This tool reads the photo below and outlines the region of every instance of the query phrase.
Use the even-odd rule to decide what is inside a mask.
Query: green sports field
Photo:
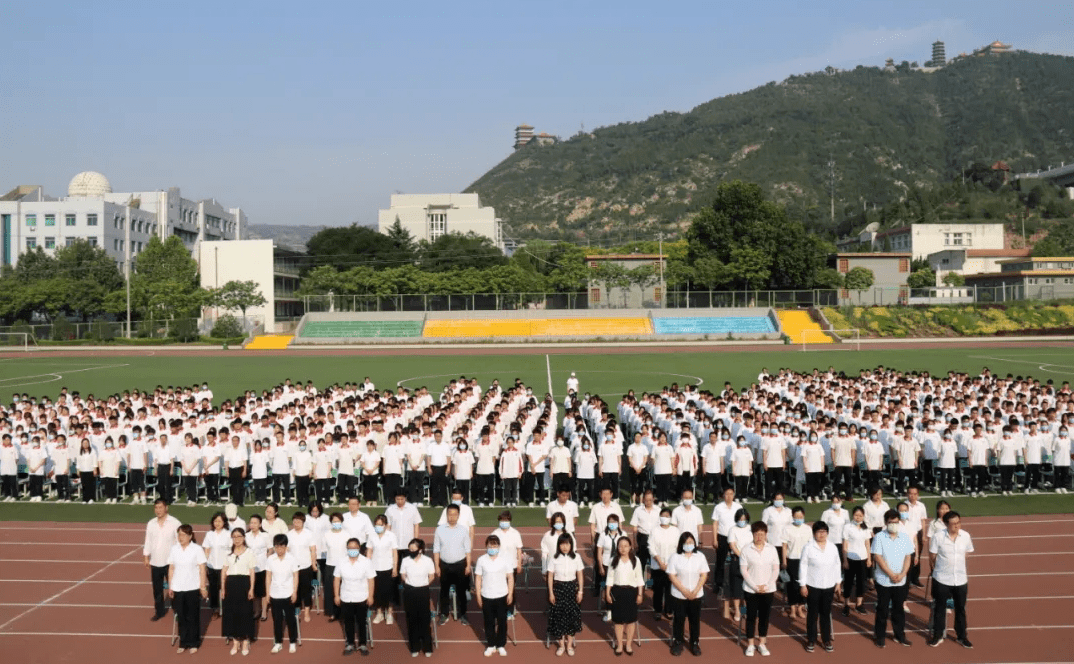
[[[948,348],[927,348],[800,351],[800,347],[782,347],[772,351],[710,352],[691,350],[657,353],[601,354],[598,346],[590,354],[567,354],[552,349],[546,354],[507,354],[502,348],[491,354],[425,355],[330,355],[307,351],[285,355],[260,355],[254,352],[200,355],[132,353],[57,357],[43,353],[0,360],[0,397],[6,402],[14,392],[53,396],[63,387],[98,396],[134,389],[150,390],[158,386],[185,386],[208,381],[218,401],[251,390],[266,390],[288,378],[294,381],[312,380],[319,388],[335,382],[360,381],[369,376],[378,387],[425,385],[435,393],[454,376],[476,376],[484,388],[496,377],[503,383],[519,378],[541,395],[551,388],[557,399],[564,397],[566,381],[572,371],[577,373],[583,391],[598,393],[613,403],[628,389],[639,391],[658,389],[671,383],[698,384],[718,392],[728,380],[736,389],[752,382],[763,367],[773,371],[784,366],[801,372],[831,366],[848,373],[882,365],[907,371],[922,370],[943,374],[950,370],[977,373],[985,366],[995,372],[1063,382],[1074,379],[1074,348],[1024,345],[999,348],[969,348],[953,344]]]

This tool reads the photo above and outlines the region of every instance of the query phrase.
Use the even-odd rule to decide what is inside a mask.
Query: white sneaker
[[[507,656],[507,652],[505,648],[501,647],[497,649],[497,653],[502,657],[503,657]]]
[[[384,619],[382,612],[378,611],[372,621],[372,624],[380,624]]]
[[[388,626],[394,624],[393,614],[390,611],[386,613],[385,622]]]
[[[745,656],[749,657],[753,657],[756,651],[755,647],[753,645],[749,645],[746,649],[745,652]]]
[[[272,648],[269,653],[275,654],[281,652],[283,647],[281,643],[276,643]]]
[[[293,655],[296,651],[296,644],[294,643],[290,643],[288,647],[288,652]]]
[[[758,652],[763,656],[769,656],[770,652],[764,644],[760,644],[757,648]]]
[[[496,648],[492,647],[487,647],[484,651],[484,656],[486,657],[490,657],[496,652]]]

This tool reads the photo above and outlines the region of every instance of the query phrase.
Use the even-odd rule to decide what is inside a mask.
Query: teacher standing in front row
[[[184,524],[177,529],[177,543],[173,546],[168,558],[168,594],[176,614],[179,643],[178,654],[188,650],[192,654],[196,652],[200,646],[201,637],[200,622],[200,600],[208,598],[205,552],[195,541],[192,525]]]
[[[966,601],[968,592],[967,557],[974,549],[970,535],[961,529],[960,515],[954,510],[945,513],[942,519],[947,529],[931,539],[929,547],[932,576],[932,593],[934,600],[931,638],[928,645],[932,647],[939,646],[945,638],[946,626],[945,606],[949,598],[953,600],[955,619],[956,642],[965,648],[973,648],[967,637]]]

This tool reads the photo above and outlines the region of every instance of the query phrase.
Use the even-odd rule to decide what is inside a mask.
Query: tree
[[[874,273],[870,270],[860,266],[849,269],[844,278],[844,288],[861,292],[869,289],[873,286],[874,280]]]
[[[249,307],[256,307],[265,305],[267,301],[259,289],[257,282],[252,280],[244,281],[231,280],[219,288],[210,291],[207,300],[208,306],[216,306],[231,310],[237,309],[241,310],[245,325],[246,311]]]
[[[442,272],[470,267],[477,268],[485,268],[508,264],[508,260],[501,250],[494,245],[489,237],[470,232],[464,235],[459,233],[448,233],[441,236],[431,243],[422,241],[420,251],[420,261],[422,269],[431,272]]]
[[[936,276],[934,271],[930,268],[921,268],[911,273],[907,279],[907,285],[912,289],[920,289],[934,287],[936,284]]]
[[[402,226],[400,219],[397,214],[395,221],[388,229],[386,235],[394,244],[398,252],[403,255],[414,257],[417,247],[416,242],[412,234]]]
[[[59,279],[65,292],[65,312],[86,321],[97,317],[109,311],[108,302],[112,293],[125,291],[124,278],[115,262],[102,247],[92,245],[84,240],[78,240],[70,245],[57,248],[55,252],[55,278]]]
[[[134,263],[135,270],[131,278],[131,291],[132,307],[140,312],[142,319],[181,318],[196,317],[208,293],[199,285],[197,264],[181,240],[173,235],[162,242],[155,236],[150,239]]]
[[[964,275],[954,272],[949,272],[943,277],[942,281],[945,286],[952,287],[964,287],[966,283]]]
[[[843,286],[843,275],[833,268],[824,268],[819,270],[815,278],[814,287],[821,289],[837,289]]]
[[[1032,252],[1034,257],[1071,256],[1074,255],[1074,220],[1068,219],[1056,223],[1050,228],[1047,236],[1035,244]]]
[[[315,234],[306,244],[307,253],[311,258],[307,265],[307,269],[322,265],[330,265],[342,271],[361,264],[371,265],[385,268],[415,260],[413,245],[405,246],[405,235],[410,236],[400,225],[399,232],[394,237],[380,233],[373,228],[352,224],[351,226],[326,228]]]

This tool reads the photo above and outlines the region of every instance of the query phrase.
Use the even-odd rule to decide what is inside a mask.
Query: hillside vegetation
[[[852,230],[864,211],[904,201],[959,178],[973,163],[1007,162],[1014,172],[1031,171],[1074,159],[1074,57],[1014,52],[1004,56],[963,59],[933,73],[904,69],[894,72],[860,66],[852,71],[806,74],[707,102],[686,113],[664,113],[645,120],[598,129],[549,146],[529,145],[513,153],[468,187],[507,221],[512,237],[570,239],[652,237],[657,230],[675,235],[685,227],[691,215],[712,202],[718,183],[736,179],[760,184],[771,199],[786,206],[790,217],[804,222],[810,230],[832,237]],[[830,160],[834,162],[835,224],[829,211]]]

